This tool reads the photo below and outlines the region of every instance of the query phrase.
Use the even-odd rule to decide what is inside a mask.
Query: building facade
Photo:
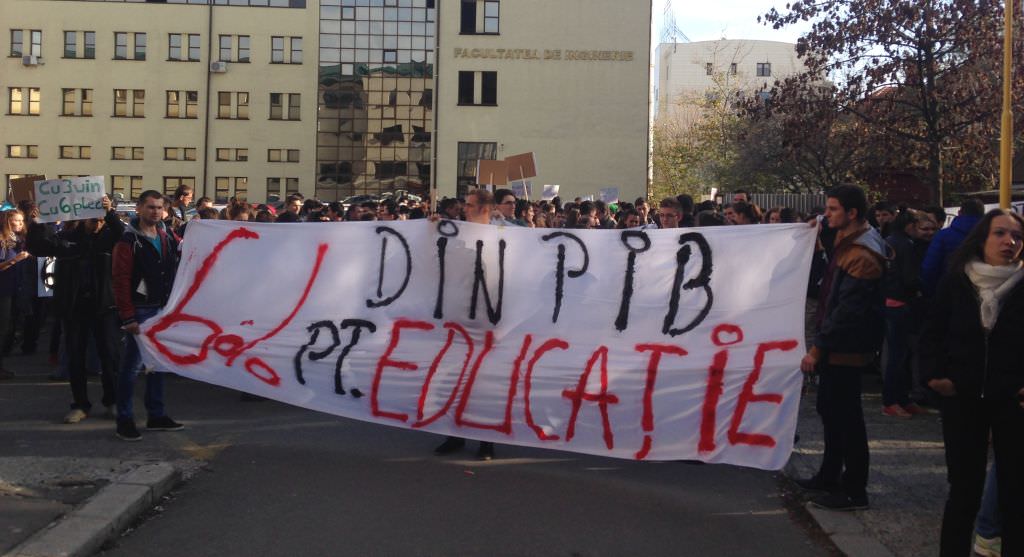
[[[757,40],[724,40],[683,43],[661,43],[656,50],[657,87],[655,93],[655,119],[671,117],[681,110],[680,105],[685,104],[696,96],[701,96],[717,90],[736,91],[755,91],[766,85],[770,88],[775,81],[802,72],[804,68],[798,57],[793,43]]]
[[[532,151],[538,160],[538,175],[532,179],[536,196],[542,184],[561,184],[563,195],[587,195],[606,187],[619,187],[623,198],[646,192],[650,0],[635,0],[637,10],[622,10],[622,1],[452,0],[6,0],[0,3],[0,91],[5,110],[0,113],[0,173],[7,179],[33,174],[55,177],[102,174],[113,192],[129,199],[148,188],[171,192],[182,183],[222,203],[232,196],[260,202],[296,191],[328,201],[398,190],[451,196],[471,186],[476,162]]]

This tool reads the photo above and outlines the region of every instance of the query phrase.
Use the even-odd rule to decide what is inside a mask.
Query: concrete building
[[[624,10],[622,0],[505,0],[5,0],[0,3],[0,53],[0,95],[5,109],[0,115],[0,172],[6,179],[31,174],[58,176],[104,175],[111,190],[130,199],[149,187],[171,193],[180,184],[194,185],[197,193],[223,200],[235,195],[257,202],[296,191],[326,200],[398,190],[426,194],[435,186],[442,197],[467,189],[477,160],[499,158],[527,151],[536,152],[539,170],[533,189],[547,183],[562,185],[563,197],[588,194],[617,185],[623,199],[646,192],[650,0],[633,0],[637,9]]]
[[[795,50],[795,44],[775,41],[751,40],[722,40],[685,43],[661,43],[656,50],[656,62],[657,84],[655,92],[655,120],[673,116],[679,109],[680,102],[720,90],[731,91],[754,91],[766,85],[770,88],[774,81],[802,72],[804,67]]]

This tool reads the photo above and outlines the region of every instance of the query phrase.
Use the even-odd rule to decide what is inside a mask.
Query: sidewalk
[[[868,493],[871,509],[854,513],[826,511],[807,506],[812,516],[843,552],[852,557],[893,555],[898,556],[937,555],[942,512],[947,492],[946,471],[942,438],[938,414],[916,416],[911,419],[891,418],[881,414],[881,377],[869,374],[863,378],[864,391],[863,404],[871,457]],[[809,387],[802,400],[797,430],[800,437],[786,470],[787,476],[805,478],[817,472],[823,449],[821,422],[815,410],[816,389]]]
[[[86,556],[94,554],[104,543],[118,535],[140,515],[152,509],[193,465],[181,462],[164,462],[158,455],[145,453],[116,442],[99,444],[94,441],[97,430],[108,430],[113,441],[113,421],[92,417],[80,424],[68,427],[60,422],[67,409],[70,393],[67,382],[48,381],[52,368],[44,352],[29,356],[15,354],[5,358],[5,364],[17,374],[16,379],[0,382],[0,434],[4,448],[0,461],[0,555],[7,557]],[[90,380],[90,396],[98,398],[100,385]]]

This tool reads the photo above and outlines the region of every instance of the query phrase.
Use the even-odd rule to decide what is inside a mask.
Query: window
[[[238,38],[238,55],[236,61],[242,63],[246,63],[250,62],[250,36],[240,35]]]
[[[114,60],[126,60],[130,59],[134,60],[143,61],[146,59],[146,33],[115,32]],[[129,59],[129,39],[131,39],[134,49]]]
[[[759,77],[771,77],[771,63],[757,63],[757,71],[756,75]]]
[[[713,75],[713,64],[711,63],[706,63],[705,65],[705,69],[706,75],[710,76]]]
[[[267,178],[266,196],[268,201],[269,201],[271,197],[275,196],[280,200],[281,184],[281,178]]]
[[[268,162],[299,162],[299,149],[268,149]]]
[[[250,60],[250,37],[245,35],[219,35],[219,44],[218,61],[231,62],[248,63]],[[237,45],[237,57],[233,57],[233,50]]]
[[[166,91],[166,111],[165,118],[172,118],[195,119],[198,117],[198,91]],[[186,107],[182,110],[182,101]]]
[[[458,105],[472,105],[497,106],[497,72],[477,72],[459,71]]]
[[[92,117],[92,89],[82,89],[64,88],[62,91],[63,103],[61,116],[71,116]]]
[[[461,7],[460,34],[499,34],[499,0],[462,0]]]
[[[175,61],[200,61],[200,34],[190,34],[172,33],[168,35],[168,60]]]
[[[8,89],[9,93],[8,115],[40,115],[40,103],[41,101],[39,88],[22,88],[14,87]]]
[[[30,30],[31,42],[31,47],[30,54],[38,57],[42,57],[41,51],[42,37],[42,32],[38,30]]]
[[[216,148],[216,161],[228,161],[243,162],[248,160],[248,149],[244,148]]]
[[[269,118],[272,120],[300,120],[300,93],[270,93],[270,114]],[[287,105],[287,112],[284,111]]]
[[[24,52],[23,37],[23,31],[19,29],[17,30],[13,29],[9,31],[11,36],[10,45],[10,57],[22,57]]]
[[[114,89],[114,110],[113,117],[123,117],[140,118],[144,117],[144,112],[145,90]]]
[[[119,193],[126,199],[137,199],[141,194],[143,186],[143,176],[111,175],[112,190],[115,195]]]
[[[247,196],[247,177],[215,177],[215,203],[227,203],[230,197],[244,200]]]
[[[289,37],[275,36],[271,38],[271,45],[272,49],[271,56],[271,63],[281,63],[302,64],[302,37]]]
[[[468,193],[470,187],[476,183],[476,168],[479,160],[495,160],[497,156],[497,142],[458,142],[457,177],[457,195],[461,196]]]
[[[112,151],[111,160],[144,160],[144,147],[133,147],[113,146]]]
[[[6,145],[6,153],[8,158],[26,158],[33,159],[38,158],[38,145]]]
[[[64,58],[73,59],[78,58],[91,59],[95,59],[95,32],[91,31],[64,31]],[[79,42],[83,45],[83,49],[79,49]]]
[[[196,161],[196,148],[180,147],[164,147],[164,160]]]
[[[179,186],[188,186],[195,190],[195,177],[169,176],[164,176],[163,178],[164,194],[170,196],[176,191]]]
[[[286,188],[286,194],[289,195],[299,192],[299,182],[298,178],[285,178]]]
[[[223,119],[238,119],[247,120],[249,114],[248,110],[249,106],[249,96],[248,92],[218,92],[218,118]]]
[[[737,63],[731,63],[730,66],[730,75],[737,75],[738,68]]]
[[[64,159],[91,159],[91,146],[59,146],[59,158]]]

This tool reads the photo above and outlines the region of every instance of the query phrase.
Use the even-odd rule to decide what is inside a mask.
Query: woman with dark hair
[[[24,214],[18,209],[0,212],[0,342],[4,342],[11,333],[13,314],[13,305],[18,292],[20,280],[19,264],[29,258],[30,254],[24,249],[25,227],[25,221]],[[0,354],[0,379],[10,379],[15,375],[3,367],[2,358]]]
[[[979,509],[985,479],[990,435],[993,446],[997,471],[998,506],[1003,520],[1002,555],[1024,555],[1024,419],[1024,367],[1020,362],[1020,340],[1024,334],[1024,273],[1020,257],[1024,243],[1024,219],[1008,210],[991,210],[971,231],[953,257],[949,270],[941,281],[933,303],[933,311],[922,337],[922,368],[929,377],[928,386],[942,396],[941,407],[949,487],[941,533],[941,556],[970,555],[974,521]]]
[[[520,199],[516,200],[514,212],[516,225],[517,224],[524,227],[535,227],[534,222],[535,210],[534,205],[529,201]]]

